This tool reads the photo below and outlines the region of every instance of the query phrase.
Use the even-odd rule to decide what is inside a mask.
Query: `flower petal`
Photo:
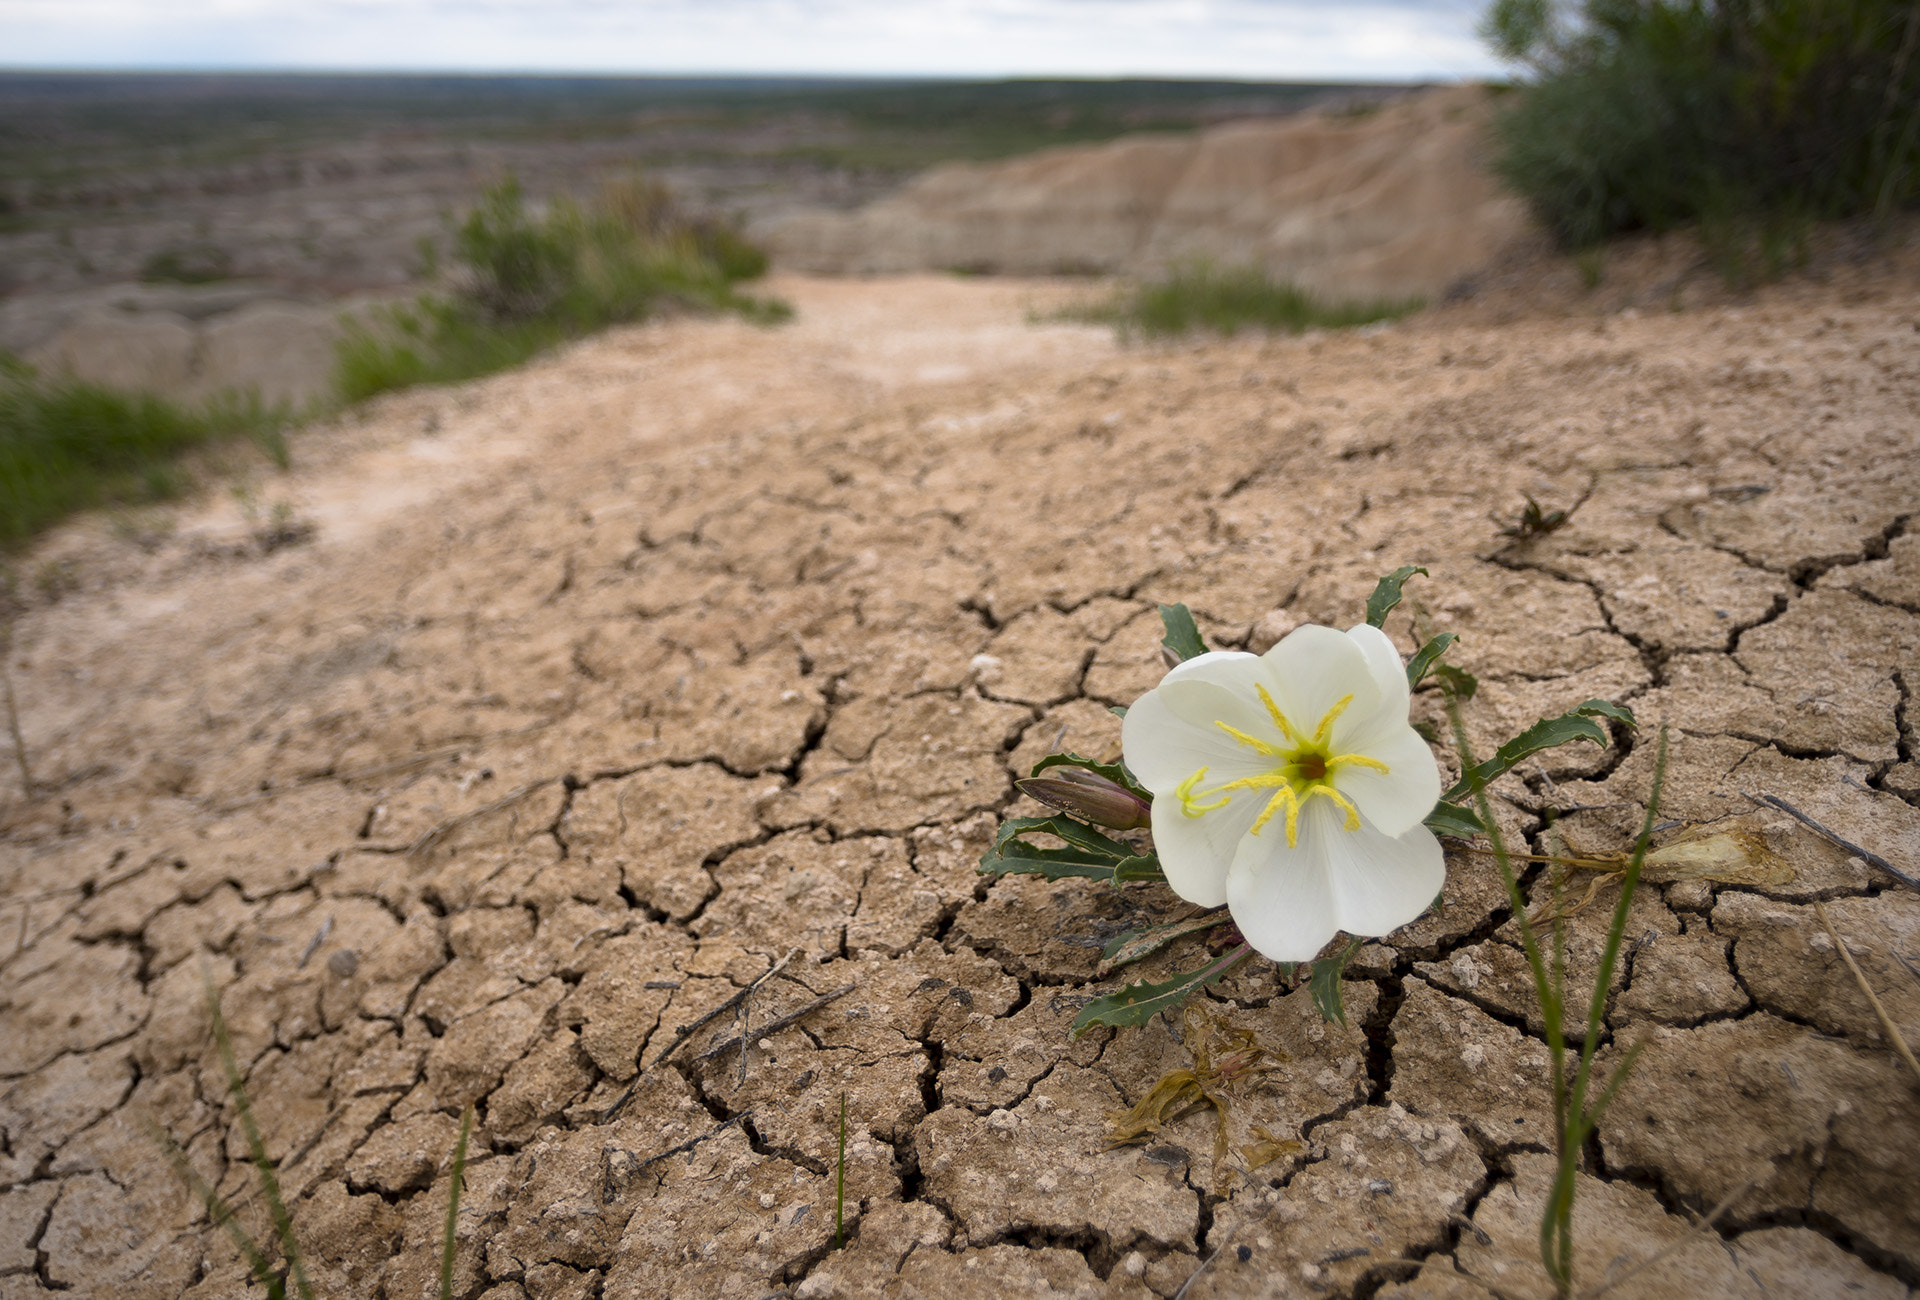
[[[1403,714],[1410,694],[1405,666],[1396,647],[1381,629],[1362,623],[1347,630],[1346,635],[1358,645],[1367,659],[1369,669],[1382,692],[1383,707],[1397,695]]]
[[[1347,832],[1343,815],[1326,799],[1313,799],[1302,809],[1297,847],[1289,849],[1283,835],[1247,836],[1227,873],[1227,901],[1237,927],[1256,949],[1274,961],[1310,961],[1338,930],[1369,938],[1385,935],[1420,916],[1440,892],[1445,878],[1444,855],[1436,838],[1421,825],[1398,837],[1387,837],[1364,822],[1358,830]]]
[[[1302,834],[1298,848],[1289,849],[1283,832],[1271,823],[1260,836],[1245,836],[1226,876],[1225,899],[1235,923],[1246,940],[1263,955],[1277,962],[1311,961],[1339,928],[1325,854],[1310,836]]]
[[[1241,744],[1216,724],[1223,721],[1251,734],[1278,737],[1251,688],[1237,691],[1199,674],[1163,682],[1134,703],[1122,725],[1123,752],[1128,768],[1157,797],[1165,797],[1202,767],[1209,768],[1208,786],[1267,771],[1275,760]]]
[[[1398,837],[1418,825],[1437,802],[1442,791],[1438,765],[1427,742],[1402,719],[1397,728],[1374,727],[1365,747],[1357,752],[1388,766],[1385,774],[1356,764],[1337,769],[1332,782],[1337,790],[1353,801],[1366,821],[1383,836]]]
[[[1353,699],[1343,716],[1369,718],[1379,709],[1381,693],[1361,644],[1344,633],[1317,624],[1298,627],[1260,658],[1260,678],[1297,732],[1304,738],[1311,735],[1321,720],[1342,698],[1351,695]]]
[[[1260,790],[1232,792],[1227,805],[1195,817],[1188,816],[1178,798],[1170,794],[1156,798],[1152,806],[1151,823],[1156,852],[1170,887],[1184,900],[1205,907],[1216,907],[1227,902],[1226,884],[1230,867],[1241,841],[1266,802]]]

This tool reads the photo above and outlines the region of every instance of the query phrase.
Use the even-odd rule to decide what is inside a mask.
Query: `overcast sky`
[[[1490,74],[1496,67],[1473,33],[1483,0],[0,0],[0,67],[709,73],[1218,76],[1263,79],[1452,79]]]

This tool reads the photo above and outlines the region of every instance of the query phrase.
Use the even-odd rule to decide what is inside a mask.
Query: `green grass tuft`
[[[453,234],[453,255],[459,270],[454,292],[388,310],[370,323],[352,325],[338,347],[336,381],[342,399],[351,402],[416,384],[456,382],[512,367],[551,347],[610,325],[639,320],[667,307],[733,312],[766,324],[792,315],[785,303],[744,295],[734,286],[765,273],[767,257],[730,227],[679,215],[663,189],[640,179],[609,186],[591,208],[558,199],[543,216],[530,213],[517,183],[509,180],[489,191]]]
[[[288,412],[247,396],[226,396],[200,407],[188,407],[156,397],[132,394],[70,379],[44,379],[20,363],[0,357],[0,548],[17,547],[72,512],[94,506],[134,504],[178,496],[191,482],[179,463],[185,453],[230,439],[249,439],[283,468],[289,457],[283,435]]]
[[[1421,307],[1419,299],[1335,302],[1253,268],[1230,269],[1196,265],[1178,269],[1164,278],[1126,288],[1108,302],[1067,312],[1068,317],[1113,324],[1124,333],[1140,333],[1150,337],[1170,337],[1200,331],[1231,334],[1250,327],[1272,333],[1296,333],[1315,328],[1341,329],[1395,319]]]

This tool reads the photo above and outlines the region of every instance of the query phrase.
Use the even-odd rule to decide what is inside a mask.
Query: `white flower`
[[[1167,881],[1182,898],[1202,906],[1227,905],[1240,931],[1256,950],[1276,961],[1310,961],[1337,931],[1379,937],[1411,921],[1428,907],[1444,885],[1443,850],[1422,821],[1440,796],[1440,774],[1432,752],[1408,722],[1409,689],[1401,659],[1383,632],[1365,624],[1346,631],[1311,625],[1298,628],[1262,656],[1232,651],[1208,652],[1179,665],[1128,710],[1123,727],[1124,761],[1154,796],[1151,831]]]

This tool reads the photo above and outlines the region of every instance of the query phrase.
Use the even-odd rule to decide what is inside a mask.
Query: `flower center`
[[[1346,813],[1345,830],[1359,830],[1360,815],[1350,800],[1335,788],[1334,775],[1343,767],[1364,767],[1386,774],[1389,766],[1362,754],[1333,754],[1331,729],[1354,697],[1349,693],[1330,708],[1309,736],[1303,736],[1279,709],[1264,686],[1255,687],[1282,739],[1281,744],[1262,740],[1219,720],[1215,724],[1239,743],[1277,761],[1268,772],[1228,782],[1201,793],[1199,789],[1209,768],[1202,767],[1174,790],[1185,816],[1198,818],[1229,804],[1232,790],[1270,789],[1274,792],[1248,832],[1256,835],[1283,808],[1288,847],[1296,847],[1300,808],[1313,796],[1324,796]],[[1221,796],[1206,803],[1198,801],[1204,796]]]

